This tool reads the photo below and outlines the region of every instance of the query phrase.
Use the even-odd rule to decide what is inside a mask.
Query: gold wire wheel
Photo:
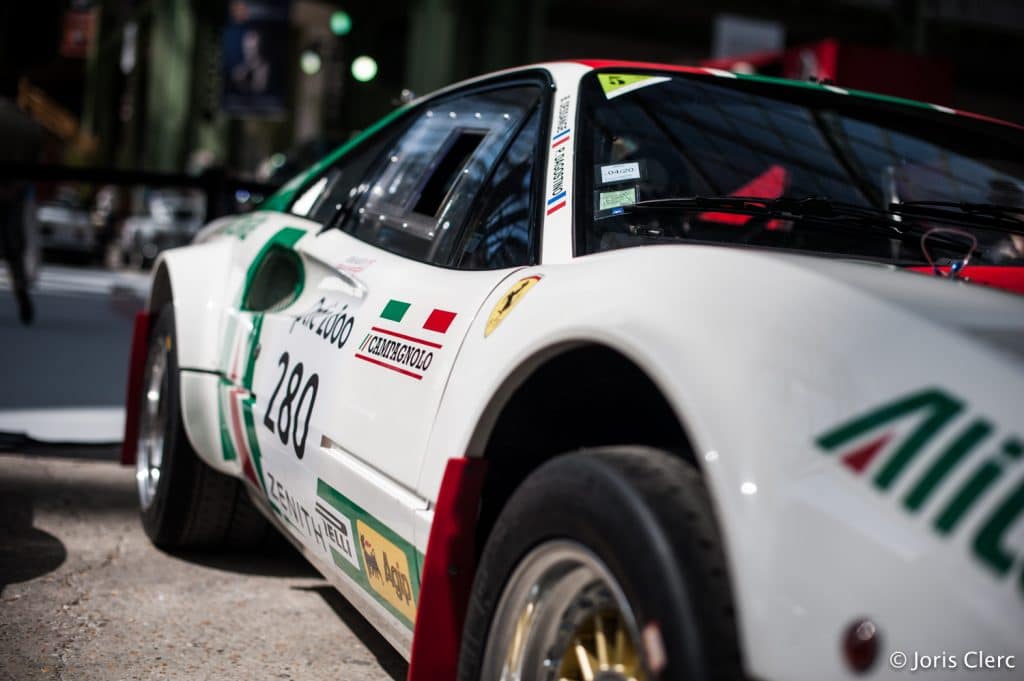
[[[570,645],[564,653],[558,674],[559,681],[590,681],[618,679],[626,679],[630,681],[642,681],[646,678],[641,665],[638,653],[621,612],[613,609],[602,611],[586,619],[577,630]]]
[[[557,540],[538,545],[520,562],[506,586],[497,606],[485,649],[482,678],[487,680],[516,681],[647,681],[635,617],[617,582],[603,562],[581,544],[566,540]]]

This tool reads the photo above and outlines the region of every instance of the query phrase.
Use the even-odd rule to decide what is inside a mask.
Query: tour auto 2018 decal
[[[1007,578],[1013,566],[1017,564],[1019,590],[1024,596],[1024,560],[1006,539],[1024,512],[1024,442],[1017,434],[1004,432],[985,416],[973,415],[954,427],[953,421],[968,412],[964,401],[940,389],[927,388],[893,400],[838,425],[816,438],[816,444],[828,454],[837,454],[839,462],[856,475],[866,477],[879,492],[887,494],[921,458],[925,459],[924,465],[901,493],[900,506],[909,514],[921,513],[927,504],[931,530],[943,538],[961,532],[974,532],[969,542],[971,553],[997,579]],[[1001,495],[983,517],[968,519],[974,510],[994,493]],[[929,447],[941,439],[941,447]],[[1008,487],[999,483],[1013,480]]]

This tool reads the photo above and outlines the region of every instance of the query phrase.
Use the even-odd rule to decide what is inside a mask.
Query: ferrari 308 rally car
[[[166,548],[252,546],[275,526],[410,660],[410,679],[829,679],[898,676],[923,663],[933,678],[958,678],[976,665],[1015,676],[1024,653],[1024,142],[1020,128],[951,109],[824,85],[662,65],[589,61],[537,65],[462,82],[399,109],[287,184],[255,212],[218,220],[156,261],[147,311],[135,323],[124,459],[136,463],[142,522],[153,542]]]

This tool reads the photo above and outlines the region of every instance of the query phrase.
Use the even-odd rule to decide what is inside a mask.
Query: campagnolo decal
[[[420,381],[432,365],[436,352],[442,350],[443,344],[401,331],[381,326],[373,326],[361,342],[355,355],[358,359]],[[458,314],[433,307],[418,329],[441,335],[445,335]],[[382,310],[379,319],[401,324],[415,315],[408,315],[411,303],[391,298]]]
[[[358,571],[359,563],[355,550],[354,537],[350,521],[332,508],[324,504],[318,498],[313,514],[288,490],[280,479],[267,470],[268,488],[268,496],[276,505],[283,518],[302,535],[313,540],[324,553],[336,552],[345,558]]]
[[[559,102],[555,127],[557,131],[552,138],[553,162],[553,179],[551,195],[547,201],[547,209],[546,214],[550,215],[565,207],[567,200],[567,192],[565,188],[566,150],[572,133],[568,124],[571,101],[570,96],[566,95]]]
[[[327,303],[326,298],[321,297],[310,309],[303,313],[294,316],[288,333],[293,333],[297,325],[312,332],[332,345],[339,349],[344,347],[351,334],[355,321],[354,314],[349,312],[347,303],[341,304],[337,302]]]
[[[363,360],[391,370],[420,381],[433,363],[434,351],[443,348],[440,344],[391,331],[380,327],[373,327],[359,347],[356,357]]]
[[[874,488],[887,494],[910,469],[918,470],[917,459],[926,458],[921,474],[907,485],[900,504],[907,513],[916,514],[928,505],[932,530],[940,536],[949,536],[969,526],[975,533],[969,544],[973,556],[998,578],[1005,578],[1014,565],[1024,567],[1020,552],[1015,553],[1004,539],[1024,513],[1024,440],[1015,434],[997,433],[996,425],[984,417],[973,417],[955,431],[949,425],[967,410],[965,402],[939,389],[925,389],[887,403],[837,426],[817,438],[816,444],[826,452],[838,455],[840,462],[856,475],[870,474]],[[984,517],[973,523],[964,521],[997,488],[1006,488],[995,484],[1009,475],[1016,476],[1016,482]],[[929,445],[947,433],[952,435],[941,449],[929,449]],[[1018,582],[1024,595],[1024,572],[1022,568]]]

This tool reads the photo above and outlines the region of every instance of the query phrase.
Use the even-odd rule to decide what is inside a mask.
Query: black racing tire
[[[144,377],[149,377],[152,365],[161,353],[166,359],[162,390],[166,413],[160,474],[149,504],[143,502],[140,489],[141,520],[146,534],[155,545],[166,550],[252,549],[262,545],[270,532],[270,526],[252,503],[242,481],[214,470],[198,457],[186,434],[180,406],[179,369],[173,307],[168,303],[159,311],[151,328]]]
[[[519,564],[553,542],[568,541],[581,545],[604,563],[634,613],[638,632],[651,625],[660,630],[665,665],[652,671],[644,643],[639,646],[647,679],[698,681],[744,679],[731,588],[721,539],[707,491],[697,470],[679,457],[647,447],[591,448],[554,458],[529,475],[508,500],[489,535],[477,569],[462,638],[458,674],[459,681],[495,681],[484,673],[485,652],[503,594],[511,589]],[[555,668],[545,673],[555,678]]]

